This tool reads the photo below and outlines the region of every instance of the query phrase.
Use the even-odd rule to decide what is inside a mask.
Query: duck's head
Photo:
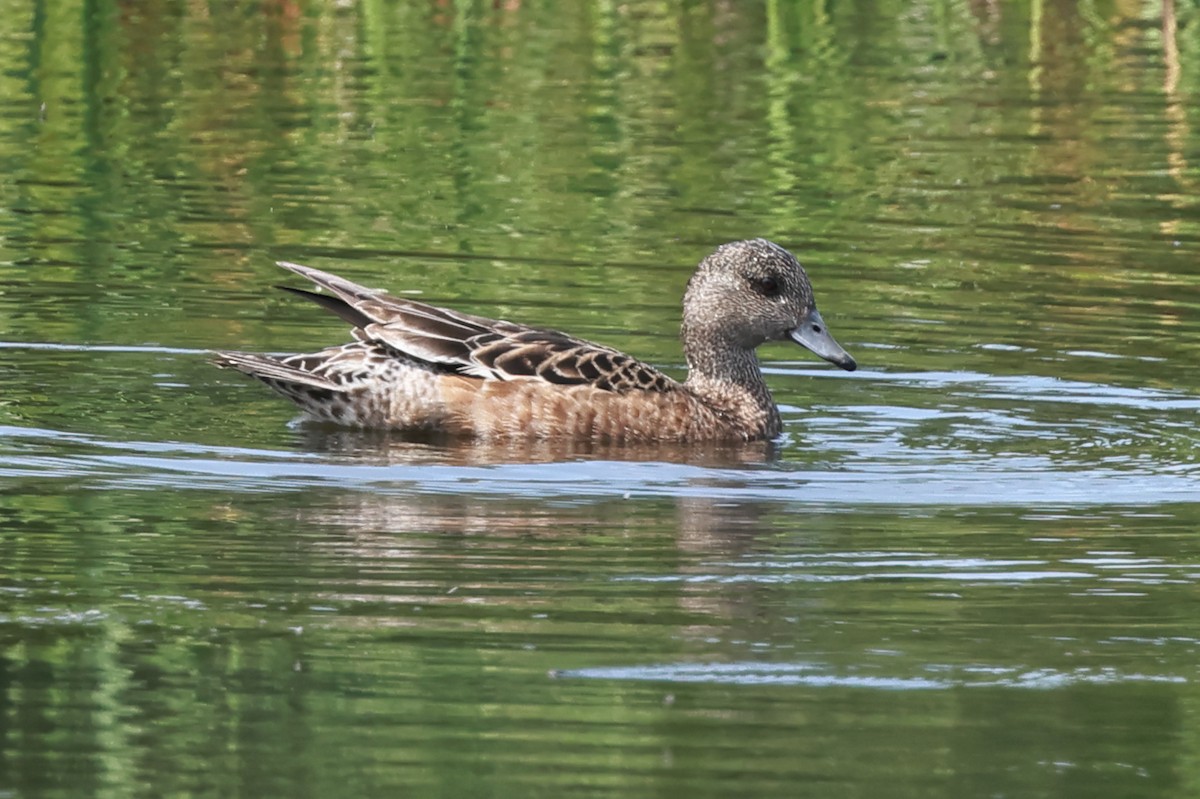
[[[830,335],[815,305],[812,288],[806,272],[790,252],[764,238],[723,244],[703,260],[690,280],[684,298],[683,334],[685,345],[691,340],[713,345],[751,350],[768,341],[792,340],[824,359],[848,371],[856,370],[856,362]]]

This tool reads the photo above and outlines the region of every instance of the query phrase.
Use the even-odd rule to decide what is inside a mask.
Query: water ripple
[[[648,666],[584,668],[552,672],[552,676],[560,678],[747,685],[752,686],[805,686],[817,688],[851,688],[888,691],[941,690],[964,688],[1008,688],[1045,690],[1077,685],[1110,685],[1126,683],[1188,683],[1188,678],[1177,675],[1152,675],[1106,667],[1063,670],[1048,668],[1024,669],[1020,668],[976,665],[967,667],[935,664],[925,666],[928,675],[840,674],[831,666],[819,663],[742,663],[685,663]]]
[[[1200,467],[1165,464],[1121,468],[1119,464],[1065,470],[1045,455],[1010,455],[976,459],[930,457],[928,463],[896,462],[884,453],[826,468],[781,461],[747,465],[705,466],[659,461],[574,460],[527,463],[496,462],[497,452],[473,445],[454,451],[425,447],[407,462],[387,462],[392,459],[343,458],[319,453],[263,450],[150,441],[116,441],[75,433],[9,426],[0,428],[1,476],[6,478],[73,479],[101,488],[217,488],[246,491],[297,490],[317,485],[332,485],[381,493],[412,492],[530,495],[561,498],[673,496],[696,496],[725,500],[772,500],[851,509],[869,505],[912,507],[949,505],[1067,507],[1098,505],[1147,506],[1194,499],[1200,492]]]

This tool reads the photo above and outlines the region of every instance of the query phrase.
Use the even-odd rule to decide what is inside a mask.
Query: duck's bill
[[[857,367],[855,360],[843,349],[829,333],[819,313],[814,309],[808,314],[800,325],[788,332],[789,338],[808,349],[821,358],[849,371],[854,371]]]

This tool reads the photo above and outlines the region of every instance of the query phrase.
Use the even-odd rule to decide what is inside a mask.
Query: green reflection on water
[[[1177,790],[1195,778],[1187,766],[1196,736],[1189,711],[1197,641],[1187,563],[1195,562],[1194,509],[1165,507],[1153,516],[1107,511],[1034,519],[1010,513],[822,514],[774,503],[718,506],[703,500],[611,502],[549,508],[522,500],[317,493],[292,495],[288,514],[275,495],[227,497],[211,492],[66,492],[50,497],[5,498],[0,574],[7,590],[0,630],[0,715],[5,727],[6,785],[20,794],[262,791],[320,795],[402,788],[514,792],[579,786],[643,792],[658,784],[718,793],[733,785],[773,794],[808,779],[850,790],[876,790],[896,782],[901,796],[942,789],[1054,793],[1064,778],[1100,795]],[[809,664],[845,680],[876,677],[964,680],[956,690],[870,690],[848,684],[822,687],[552,679],[548,672],[599,666],[647,667],[674,664]],[[971,688],[1006,670],[1067,676],[1057,689]],[[1069,675],[1088,669],[1129,680],[1072,684]]]

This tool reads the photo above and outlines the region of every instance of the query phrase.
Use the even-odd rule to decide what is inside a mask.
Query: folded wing
[[[674,391],[680,384],[656,369],[621,352],[560,333],[462,313],[375,291],[323,271],[288,262],[279,262],[281,266],[307,278],[330,294],[320,294],[298,289],[286,289],[311,300],[350,323],[355,337],[364,342],[374,342],[443,370],[485,380],[538,380],[557,385],[588,385],[606,391]]]

